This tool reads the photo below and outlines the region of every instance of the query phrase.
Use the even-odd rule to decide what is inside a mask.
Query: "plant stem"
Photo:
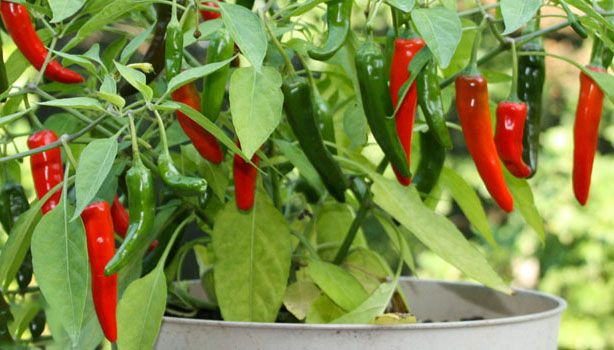
[[[283,59],[285,64],[285,66],[288,71],[291,75],[295,74],[295,71],[291,61],[283,48],[281,44],[275,36],[266,20],[262,18],[266,31],[268,32],[271,38],[271,40],[279,52]],[[261,17],[265,17],[263,13]]]
[[[78,164],[73,154],[67,141],[67,135],[62,135],[59,140],[62,144],[68,159],[72,165],[76,172],[78,165]]]
[[[359,210],[350,227],[341,246],[338,251],[333,261],[334,264],[339,265],[344,261],[351,245],[355,238],[366,217],[368,212],[371,205],[370,184],[363,198],[361,198],[361,204]],[[352,182],[352,189],[355,194],[357,198],[360,198],[360,191],[356,187],[354,182]]]
[[[133,156],[135,160],[140,161],[141,159],[140,154],[138,148],[138,141],[135,124],[134,123],[134,119],[132,115],[128,115],[130,126],[131,142],[132,146]]]
[[[160,135],[160,139],[161,139],[165,154],[170,158],[170,153],[169,153],[167,137],[165,127],[162,118],[157,109],[153,109],[154,113],[156,117],[158,123]]]

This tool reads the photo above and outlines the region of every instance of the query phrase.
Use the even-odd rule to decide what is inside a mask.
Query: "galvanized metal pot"
[[[232,349],[268,350],[277,349],[297,350],[302,349],[319,349],[346,350],[367,349],[372,350],[409,349],[416,350],[433,349],[476,350],[480,349],[497,350],[509,349],[536,350],[556,350],[561,313],[566,307],[566,302],[560,298],[529,290],[517,289],[515,296],[507,296],[477,284],[403,278],[400,283],[406,295],[413,313],[421,320],[428,320],[433,322],[390,326],[356,325],[320,325],[230,322],[164,317],[155,350]],[[205,299],[204,292],[196,281],[190,291],[193,295]],[[484,319],[473,321],[459,321],[476,317]]]

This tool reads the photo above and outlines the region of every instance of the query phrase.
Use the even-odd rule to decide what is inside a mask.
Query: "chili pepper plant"
[[[608,72],[614,49],[612,2],[505,0],[499,2],[395,0],[218,1],[150,0],[75,0],[68,6],[61,0],[15,2],[1,0],[3,53],[0,68],[0,97],[2,101],[0,163],[0,220],[5,234],[0,254],[0,344],[94,350],[101,342],[116,343],[119,349],[152,349],[164,315],[256,322],[370,323],[384,313],[411,313],[412,301],[399,297],[398,278],[416,271],[415,249],[429,249],[471,279],[506,294],[510,287],[437,205],[449,193],[483,240],[496,245],[483,205],[500,207],[501,216],[517,210],[543,240],[546,234],[527,180],[539,170],[540,132],[546,56],[578,67],[580,94],[573,136],[575,150],[569,189],[583,206],[588,200],[603,101],[614,97],[614,79]],[[579,62],[544,51],[543,37],[571,26],[579,37],[594,42],[591,62]],[[510,84],[509,98],[496,100],[489,96],[488,76],[480,67],[491,60],[502,60],[511,69],[501,73]],[[445,157],[452,150],[472,157],[483,185],[473,189]],[[209,296],[208,301],[192,297],[184,280],[196,277]]]

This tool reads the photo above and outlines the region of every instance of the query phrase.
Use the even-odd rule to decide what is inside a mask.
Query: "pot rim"
[[[164,316],[164,320],[182,324],[194,324],[212,327],[220,327],[241,328],[297,330],[299,329],[308,330],[346,330],[350,331],[365,330],[419,330],[482,327],[520,323],[528,322],[552,317],[563,312],[567,307],[567,302],[560,297],[533,290],[521,288],[511,288],[515,292],[532,295],[548,299],[556,303],[556,307],[545,311],[535,313],[490,319],[465,321],[421,323],[393,325],[351,324],[321,324],[287,323],[243,322],[199,319]],[[426,279],[411,277],[400,277],[399,281],[409,281],[432,282],[446,285],[460,285],[483,288],[490,288],[477,283],[463,281],[454,282],[435,279]],[[502,293],[497,291],[492,290],[497,293]]]

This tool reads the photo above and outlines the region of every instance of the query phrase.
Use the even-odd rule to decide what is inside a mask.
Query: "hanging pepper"
[[[282,89],[284,96],[284,102],[283,106],[289,123],[303,151],[320,176],[325,186],[330,193],[338,202],[345,202],[345,191],[347,188],[347,182],[341,169],[332,156],[325,147],[315,121],[312,103],[311,90],[309,83],[306,78],[294,75],[287,78],[282,85]]]
[[[115,194],[114,200],[111,207],[111,214],[113,222],[114,230],[121,236],[119,237],[125,238],[129,227],[129,216],[128,212],[123,205],[119,199],[120,198]],[[155,240],[148,249],[148,251],[152,251],[157,245],[159,241]]]
[[[415,83],[418,101],[426,121],[435,138],[441,145],[447,149],[452,149],[452,143],[446,123],[443,104],[441,98],[440,84],[437,72],[437,64],[434,59],[430,59],[425,66],[420,72],[416,79]]]
[[[39,311],[32,320],[29,324],[29,328],[32,339],[36,341],[40,338],[45,328],[46,320],[46,316],[44,312],[45,311]]]
[[[353,1],[351,0],[332,0],[327,2],[327,11],[326,15],[328,30],[326,38],[323,44],[320,48],[310,49],[308,52],[309,56],[314,59],[324,61],[330,59],[344,44],[348,36],[350,29],[351,16]]]
[[[230,69],[230,62],[216,71],[204,77],[203,84],[202,100],[201,109],[203,114],[213,122],[218,118],[223,102]],[[224,61],[228,59],[234,55],[234,43],[230,35],[225,31],[221,31],[216,33],[209,43],[207,50],[207,64]]]
[[[586,30],[582,24],[580,22],[577,17],[569,8],[565,0],[558,0],[566,14],[572,28],[580,37],[584,39],[588,38],[588,34]]]
[[[319,130],[322,136],[323,140],[334,144],[336,141],[334,125],[333,115],[328,105],[316,89],[318,89],[314,87],[313,106],[314,104],[316,122]],[[338,150],[333,146],[327,146],[326,147],[331,154],[336,155]]]
[[[166,79],[169,81],[181,72],[183,61],[183,30],[177,18],[176,7],[172,11],[172,16],[166,31],[165,54],[165,61]]]
[[[11,313],[9,304],[6,301],[1,290],[0,292],[0,345],[9,346],[14,344],[14,340],[11,335],[8,328],[8,324],[14,320],[13,316]]]
[[[206,21],[216,19],[221,17],[221,13],[220,12],[216,12],[204,10],[200,10],[201,15],[204,21],[205,20]],[[202,4],[206,6],[217,8],[219,8],[220,7],[216,4],[218,3],[210,2],[203,2]]]
[[[165,59],[166,35],[167,27],[171,18],[172,12],[172,6],[165,4],[156,3],[155,5],[157,16],[157,20],[156,25],[151,43],[143,58],[143,62],[151,63],[153,71],[145,74],[146,78],[146,84],[151,83],[161,72],[165,67]],[[120,95],[125,97],[135,94],[137,91],[131,84],[124,84],[120,90]]]
[[[40,71],[49,53],[36,32],[32,23],[27,9],[24,5],[2,0],[0,4],[2,19],[6,29],[17,47],[24,56],[36,69]],[[80,83],[84,81],[83,77],[77,73],[64,67],[55,60],[50,60],[47,65],[44,74],[46,78],[57,82],[69,84],[76,83]]]
[[[105,276],[109,276],[115,273],[129,262],[130,260],[148,241],[154,221],[155,213],[155,189],[152,175],[149,169],[146,168],[138,156],[134,161],[133,165],[128,171],[126,175],[126,184],[128,189],[129,211],[129,225],[126,237],[118,250],[106,267],[104,272]]]
[[[211,134],[185,114],[178,110],[176,114],[180,124],[186,134],[190,139],[201,156],[213,163],[218,164],[222,162],[223,158],[223,154],[217,139]],[[190,83],[175,90],[172,94],[173,101],[180,102],[185,104],[200,112],[200,97],[198,92],[194,83]]]
[[[519,59],[518,94],[519,98],[527,105],[527,119],[525,125],[523,136],[523,160],[528,165],[531,172],[530,178],[536,173],[538,166],[538,159],[542,111],[543,91],[545,79],[545,59],[543,56],[533,55],[528,56],[522,55]],[[543,40],[540,36],[518,48],[521,51],[535,51],[544,52]],[[539,29],[539,17],[535,17],[537,18],[529,24],[523,34],[528,34]]]
[[[405,178],[411,178],[407,156],[397,133],[396,122],[391,117],[394,112],[392,101],[388,88],[386,78],[387,74],[384,70],[386,61],[382,52],[371,35],[358,51],[355,57],[355,62],[363,107],[369,125],[375,139],[394,168]]]
[[[523,102],[511,101],[507,101],[499,103],[496,113],[497,117],[495,137],[495,142],[499,156],[502,161],[511,174],[519,178],[526,178],[531,174],[531,170],[524,162],[522,158],[523,150],[523,146],[522,142],[527,112],[527,106]]]
[[[163,151],[158,158],[158,170],[161,178],[165,184],[184,195],[194,195],[205,196],[208,187],[208,183],[205,179],[194,177],[189,177],[182,174],[179,171],[175,166],[169,154]]]
[[[396,109],[399,102],[399,93],[402,87],[409,78],[409,74],[408,67],[414,57],[425,45],[424,39],[418,38],[406,39],[398,37],[395,41],[395,46],[391,64],[390,81],[390,94],[392,99],[393,107]],[[396,127],[397,133],[407,158],[408,166],[410,166],[411,144],[417,101],[417,94],[416,85],[414,81],[407,93],[395,117]],[[406,187],[411,183],[412,178],[403,176],[393,165],[393,169],[398,181]]]
[[[234,154],[233,163],[233,176],[235,188],[235,195],[237,207],[241,210],[247,211],[251,209],[253,205],[255,196],[258,173],[257,168],[253,166],[237,154]],[[260,157],[255,153],[250,160],[257,166],[260,164]],[[236,143],[239,148],[241,148],[239,140],[237,138]]]
[[[43,197],[52,189],[57,185],[63,182],[64,178],[62,162],[61,156],[61,152],[59,148],[55,148],[41,153],[35,154],[30,157],[32,173],[36,191],[39,199]],[[27,143],[30,150],[45,146],[58,140],[58,136],[51,130],[43,130],[30,136]],[[42,207],[42,211],[43,215],[53,209],[59,202],[61,195],[61,191],[57,190],[47,201]]]
[[[414,176],[413,181],[418,191],[424,199],[430,192],[431,192],[438,182],[445,160],[445,151],[432,130],[428,130],[427,132],[420,133],[420,160]]]
[[[29,204],[23,188],[19,183],[7,179],[0,194],[0,221],[6,233],[10,234],[13,227],[20,215],[29,209]],[[33,270],[31,253],[29,249],[18,271],[16,277],[19,288],[22,292],[28,287],[32,279]]]
[[[583,71],[580,74],[580,92],[574,127],[574,152],[573,175],[573,187],[576,198],[581,205],[585,205],[589,194],[591,179],[594,157],[597,149],[599,126],[603,105],[604,94],[598,85],[587,75]],[[591,61],[587,68],[595,72],[605,72],[606,70],[602,62],[603,44],[599,39],[595,39]]]
[[[116,308],[117,304],[117,274],[113,274],[108,277],[104,275],[105,266],[111,259],[115,253],[114,232],[113,222],[109,205],[106,201],[102,201],[91,204],[84,209],[81,215],[85,228],[87,240],[87,247],[92,277],[91,279],[92,296],[97,316],[101,327],[106,338],[111,342],[115,342],[117,335]]]

